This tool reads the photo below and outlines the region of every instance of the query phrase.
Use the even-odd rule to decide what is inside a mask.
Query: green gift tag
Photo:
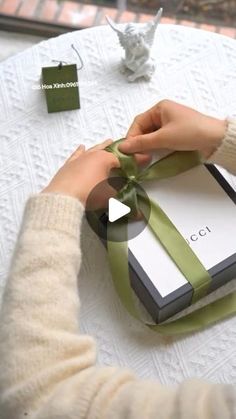
[[[45,91],[47,104],[47,108],[49,113],[76,109],[80,108],[80,104],[78,83],[77,68],[76,64],[68,65],[60,65],[59,66],[47,67],[42,67],[42,89]]]

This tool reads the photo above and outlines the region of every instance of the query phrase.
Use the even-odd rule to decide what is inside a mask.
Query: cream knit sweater
[[[236,399],[233,388],[229,385],[216,385],[198,380],[187,381],[176,387],[167,387],[158,383],[138,379],[131,371],[112,367],[96,367],[96,345],[92,337],[80,334],[78,317],[79,303],[77,292],[77,277],[80,269],[81,257],[79,234],[83,210],[82,205],[75,199],[66,196],[42,194],[30,198],[26,206],[22,227],[16,248],[4,296],[0,321],[0,419],[134,419],[229,419],[236,418]],[[231,121],[224,140],[218,151],[211,157],[211,161],[218,162],[236,174],[236,122]]]

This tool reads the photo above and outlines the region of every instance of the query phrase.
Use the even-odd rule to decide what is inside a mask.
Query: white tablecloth
[[[2,291],[20,223],[25,201],[30,194],[41,190],[67,157],[81,142],[89,146],[107,138],[117,139],[125,135],[126,131],[134,116],[165,97],[194,107],[203,112],[220,117],[236,116],[236,41],[216,34],[178,26],[160,25],[153,51],[157,58],[158,68],[151,82],[140,81],[130,85],[119,71],[121,51],[115,34],[107,26],[70,33],[41,43],[15,56],[0,64],[0,268],[0,286]],[[113,288],[105,250],[93,233],[85,226],[83,233],[83,265],[80,280],[80,294],[82,303],[81,320],[82,331],[96,336],[99,351],[98,362],[109,365],[114,364],[132,367],[141,377],[157,377],[162,383],[176,383],[187,377],[196,376],[220,382],[234,382],[236,377],[236,317],[220,323],[206,330],[184,338],[174,339],[168,342],[129,316],[121,304]],[[33,88],[40,83],[41,67],[53,65],[52,58],[72,63],[78,60],[71,47],[72,42],[79,51],[84,61],[84,68],[79,72],[81,105],[80,110],[51,114],[47,114],[44,92]],[[236,186],[236,179],[227,175]]]

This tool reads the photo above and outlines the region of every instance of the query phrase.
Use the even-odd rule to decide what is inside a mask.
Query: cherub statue
[[[145,24],[129,23],[125,25],[124,29],[121,30],[119,25],[116,24],[112,19],[107,16],[106,17],[108,23],[117,34],[121,45],[125,51],[125,58],[121,60],[123,64],[122,70],[123,74],[127,69],[133,72],[128,77],[128,81],[132,82],[143,76],[146,80],[150,80],[155,71],[156,66],[155,61],[150,55],[151,49],[155,36],[155,32],[162,15],[163,9],[160,8],[155,18],[151,21]]]

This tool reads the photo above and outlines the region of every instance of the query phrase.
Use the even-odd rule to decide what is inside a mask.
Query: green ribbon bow
[[[111,152],[119,159],[120,165],[119,175],[126,178],[127,182],[118,193],[117,198],[131,207],[131,214],[134,215],[140,210],[141,203],[145,204],[145,198],[136,189],[134,185],[143,181],[168,178],[177,175],[194,167],[201,163],[199,154],[192,151],[175,152],[161,160],[152,164],[146,169],[142,171],[138,170],[134,157],[123,154],[118,147],[122,140],[118,140],[106,148],[106,151]],[[174,262],[193,288],[192,304],[207,294],[211,280],[210,275],[182,236],[167,216],[157,204],[150,200],[150,214],[148,223],[153,232]],[[195,331],[203,327],[211,324],[236,312],[236,293],[232,293],[179,319],[161,324],[153,324],[145,323],[153,330],[163,334],[171,335]],[[130,284],[128,260],[128,241],[116,242],[108,239],[113,236],[113,231],[117,226],[109,224],[108,229],[108,236],[107,247],[110,266],[115,287],[124,305],[131,315],[140,320],[140,316],[136,308],[133,297],[133,292]],[[118,227],[127,231],[127,221]]]

